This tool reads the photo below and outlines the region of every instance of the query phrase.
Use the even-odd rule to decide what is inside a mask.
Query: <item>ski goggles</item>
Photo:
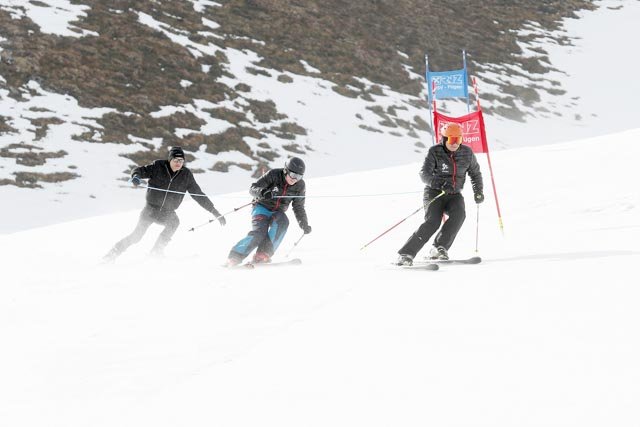
[[[295,172],[289,171],[287,173],[292,179],[299,180],[303,178],[303,174],[293,173]]]
[[[461,136],[457,137],[446,137],[445,135],[445,141],[451,144],[461,144],[462,142],[462,138]]]

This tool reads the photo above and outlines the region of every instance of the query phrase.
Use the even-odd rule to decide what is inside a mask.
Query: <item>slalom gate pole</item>
[[[498,218],[499,227],[504,238],[504,227],[501,213],[495,181],[489,151],[488,144],[487,142],[486,149],[487,159],[492,185]],[[473,84],[476,97],[478,111],[481,111],[480,101],[476,78],[474,77],[472,78]]]
[[[429,201],[426,206],[422,206],[416,210],[406,217],[401,220],[366,244],[360,248],[361,251],[377,240],[389,232],[408,219],[417,213],[421,210],[426,208],[437,199],[444,195],[446,191],[441,191],[437,196]]]
[[[194,231],[215,221],[219,220],[219,218],[224,217],[229,214],[234,213],[248,206],[253,204],[253,201],[251,202],[224,213],[221,215],[210,220],[205,223],[200,224],[189,229],[188,231]]]
[[[427,103],[429,107],[429,115],[430,125],[432,132],[432,145],[435,145],[436,141],[435,140],[435,132],[433,132],[434,127],[433,126],[433,119],[432,112],[431,99],[429,99],[429,89],[430,85],[429,78],[429,64],[428,57],[429,56],[425,55],[425,77],[427,89]],[[435,94],[433,90],[431,92],[431,96],[435,99]],[[435,89],[435,82],[434,80],[433,85]]]
[[[303,233],[301,237],[294,243],[293,247],[289,250],[285,256],[285,258],[288,258],[300,242],[304,237],[306,234]]]

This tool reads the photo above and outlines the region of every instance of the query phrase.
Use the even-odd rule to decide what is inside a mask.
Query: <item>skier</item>
[[[185,160],[185,154],[182,147],[171,147],[167,160],[159,159],[148,165],[135,168],[132,172],[131,183],[135,188],[142,183],[142,179],[149,179],[146,195],[146,205],[141,213],[136,227],[132,233],[118,242],[114,246],[104,258],[105,261],[113,261],[130,246],[140,241],[152,223],[164,224],[164,228],[150,253],[155,256],[163,256],[164,250],[179,226],[179,219],[175,211],[183,201],[184,193],[189,192],[192,198],[206,210],[214,215],[222,225],[226,225],[226,220],[215,208],[212,202],[202,191],[190,170],[184,166]]]
[[[250,186],[250,193],[254,198],[252,214],[252,230],[231,249],[226,265],[230,267],[237,265],[257,247],[256,253],[253,258],[253,263],[268,263],[286,234],[290,220],[285,213],[291,203],[298,223],[305,234],[309,234],[312,230],[308,223],[305,207],[305,183],[303,177],[305,170],[305,164],[303,160],[297,157],[291,157],[285,163],[285,167],[270,170]]]
[[[399,256],[396,265],[412,265],[414,257],[427,242],[440,226],[442,216],[446,213],[448,217],[434,241],[433,246],[430,251],[430,259],[447,260],[449,250],[466,217],[464,200],[461,193],[467,173],[471,179],[475,202],[478,204],[484,201],[482,176],[478,162],[470,147],[462,145],[463,135],[461,126],[456,123],[447,123],[442,130],[440,143],[430,148],[423,164],[420,174],[422,180],[426,185],[424,192],[425,214],[425,221],[411,236],[398,252]],[[444,194],[437,198],[444,190]]]

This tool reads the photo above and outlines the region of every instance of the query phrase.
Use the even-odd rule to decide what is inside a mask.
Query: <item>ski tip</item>
[[[477,256],[475,256],[470,258],[469,257],[468,262],[471,264],[478,264],[482,262],[482,261],[481,257]]]
[[[391,263],[391,265],[395,267],[400,269],[413,270],[419,270],[436,271],[440,268],[438,264],[434,263],[417,264],[409,265],[399,265],[395,263]]]

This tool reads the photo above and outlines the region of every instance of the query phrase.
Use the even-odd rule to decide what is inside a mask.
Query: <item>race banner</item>
[[[467,72],[465,67],[464,69],[438,72],[427,71],[426,76],[429,100],[433,100],[433,94],[432,87],[434,83],[436,87],[436,99],[459,98],[468,98]]]
[[[462,127],[463,133],[463,143],[471,148],[474,153],[488,153],[488,148],[484,121],[481,110],[459,117],[449,117],[434,110],[434,128],[436,132],[436,141],[440,141],[441,137],[440,133],[444,125],[448,123],[458,123]]]

